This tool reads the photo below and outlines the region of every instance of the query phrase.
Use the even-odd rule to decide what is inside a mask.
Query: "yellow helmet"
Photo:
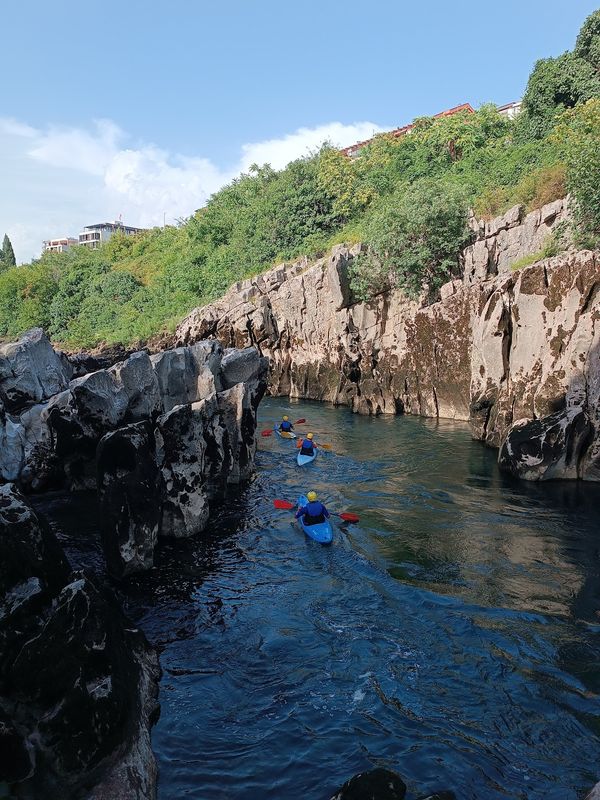
[[[288,421],[289,419],[290,418],[286,415],[283,415],[283,421]]]
[[[307,493],[307,498],[309,502],[313,502],[317,499],[317,495],[316,492],[312,491],[311,491]]]
[[[314,435],[313,433],[308,433],[307,436],[308,439],[312,440]]]

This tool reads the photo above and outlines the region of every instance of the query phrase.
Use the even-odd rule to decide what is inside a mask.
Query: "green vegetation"
[[[13,248],[10,239],[6,233],[4,236],[2,249],[0,251],[0,271],[16,266],[16,260]]]
[[[468,207],[465,193],[458,187],[435,179],[421,178],[412,184],[410,192],[402,191],[390,195],[377,204],[365,227],[365,238],[370,244],[369,252],[359,256],[352,264],[353,289],[361,299],[366,299],[394,284],[399,284],[412,296],[417,295],[425,282],[430,290],[439,288],[458,265],[458,251],[467,238]]]
[[[205,207],[177,227],[158,228],[136,237],[115,236],[95,252],[81,247],[64,254],[46,254],[28,266],[10,267],[5,257],[0,269],[0,336],[13,337],[32,325],[45,326],[54,340],[69,346],[90,347],[101,343],[136,342],[173,327],[191,308],[214,300],[235,281],[267,269],[278,261],[320,255],[335,243],[364,241],[369,249],[354,262],[352,278],[355,291],[364,299],[392,284],[415,296],[426,284],[432,291],[456,271],[458,251],[468,238],[467,208],[488,219],[518,203],[530,210],[572,192],[579,241],[594,247],[600,240],[600,11],[585,21],[572,52],[537,62],[528,82],[521,114],[513,121],[499,115],[494,106],[486,105],[473,114],[465,112],[446,117],[417,119],[410,134],[399,137],[379,135],[352,160],[329,145],[279,171],[256,165],[213,196]],[[540,252],[547,255],[559,246],[554,240]]]

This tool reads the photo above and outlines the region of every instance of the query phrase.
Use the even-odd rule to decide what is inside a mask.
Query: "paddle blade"
[[[301,419],[296,420],[295,424],[301,424],[306,422],[306,420],[305,418],[301,418]]]
[[[273,501],[275,507],[279,509],[291,510],[295,508],[294,504],[288,501],[277,499]]]
[[[360,518],[356,515],[348,512],[344,512],[337,515],[346,522],[354,523],[358,523]]]
[[[329,450],[333,449],[332,448],[331,444],[318,443],[317,446],[323,449]]]
[[[268,437],[272,435],[273,431],[269,429],[270,430],[264,430],[261,432],[261,436],[266,437]]]

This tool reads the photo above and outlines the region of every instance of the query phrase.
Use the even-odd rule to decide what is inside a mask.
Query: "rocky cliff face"
[[[56,797],[95,800],[150,800],[156,796],[156,766],[150,743],[150,728],[157,716],[158,658],[142,634],[127,621],[102,579],[82,571],[73,573],[55,537],[33,511],[21,491],[39,491],[51,487],[97,488],[104,512],[103,544],[108,570],[118,578],[152,567],[157,536],[189,536],[204,529],[212,502],[253,472],[257,407],[266,387],[268,361],[254,348],[224,351],[218,341],[204,342],[151,355],[140,351],[109,367],[86,373],[88,359],[69,359],[54,350],[40,329],[0,349],[0,786],[18,798]]]
[[[282,266],[234,286],[220,301],[194,311],[178,328],[175,342],[186,345],[210,336],[231,347],[255,343],[271,361],[270,393],[341,403],[360,413],[406,413],[470,420],[474,436],[501,450],[500,465],[521,477],[531,479],[568,478],[600,479],[600,394],[599,254],[590,252],[570,252],[512,272],[512,262],[539,249],[567,215],[566,202],[557,201],[524,217],[520,207],[489,223],[471,221],[475,240],[462,254],[463,276],[444,285],[436,303],[410,301],[398,290],[381,294],[368,303],[356,302],[348,280],[348,266],[360,248],[336,247],[329,256],[311,264],[305,260]]]
[[[255,348],[225,351],[217,341],[203,342],[151,355],[139,351],[110,367],[72,378],[72,362],[53,349],[41,330],[26,333],[19,342],[0,347],[0,480],[11,481],[28,490],[38,491],[57,485],[72,489],[97,487],[105,510],[105,551],[110,572],[119,577],[151,566],[158,535],[188,536],[201,531],[207,521],[211,501],[223,495],[228,485],[247,479],[254,467],[256,410],[265,388],[268,363]]]
[[[147,800],[155,795],[156,767],[150,744],[150,727],[158,712],[157,698],[159,670],[157,657],[142,634],[124,618],[111,593],[86,572],[72,572],[55,537],[38,518],[13,484],[4,484],[0,491],[0,785],[10,787],[10,796],[26,798],[44,797]]]

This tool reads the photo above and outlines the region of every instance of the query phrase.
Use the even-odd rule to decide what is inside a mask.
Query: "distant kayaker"
[[[282,432],[293,432],[293,424],[289,421],[289,417],[287,415],[283,415],[282,420],[279,427]]]
[[[302,440],[300,454],[303,455],[312,456],[315,454],[315,450],[316,446],[313,441],[313,433],[308,433],[306,437]]]
[[[303,516],[303,521],[306,526],[322,523],[331,516],[326,507],[317,499],[317,495],[313,490],[307,493],[308,504],[298,510],[295,516],[298,519]]]

